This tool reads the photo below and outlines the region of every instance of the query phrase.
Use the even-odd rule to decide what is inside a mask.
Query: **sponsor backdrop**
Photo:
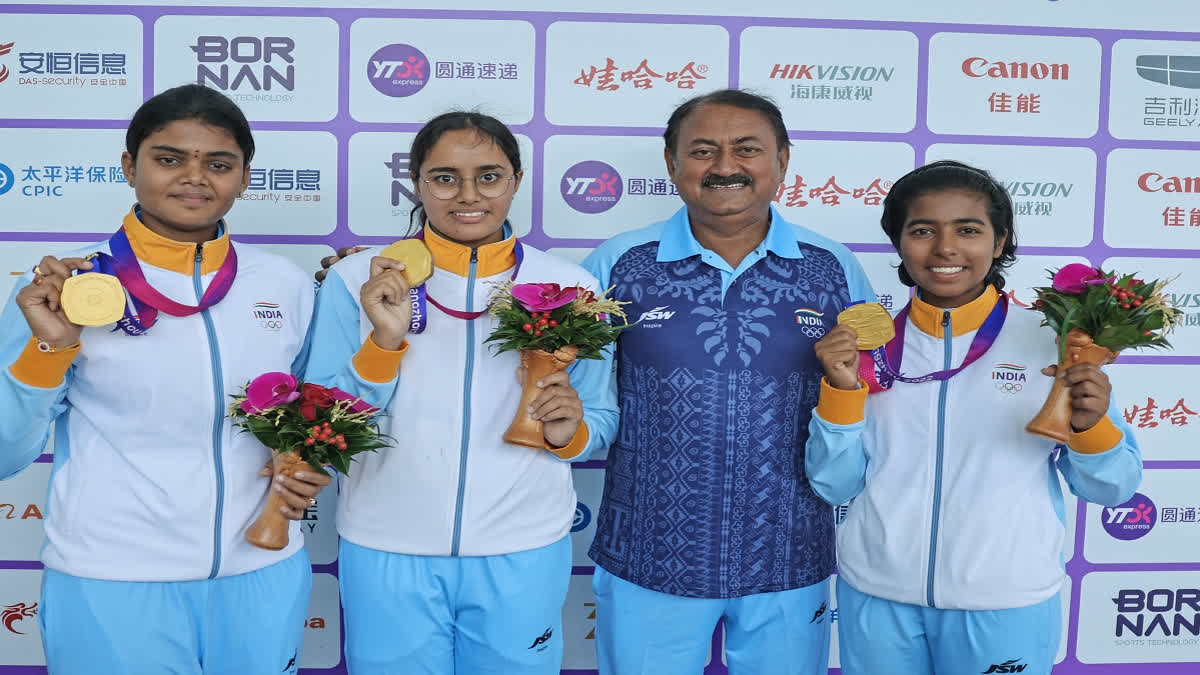
[[[1127,355],[1110,368],[1118,405],[1138,433],[1146,458],[1145,482],[1130,502],[1109,508],[1069,503],[1064,626],[1058,674],[1181,674],[1198,672],[1200,640],[1200,337],[1200,35],[1177,30],[1200,25],[1195,1],[1148,3],[1022,0],[1005,3],[814,3],[747,0],[732,18],[726,3],[604,3],[593,13],[565,13],[551,0],[516,1],[503,12],[469,0],[456,11],[393,9],[380,2],[273,2],[88,5],[56,2],[0,7],[0,265],[15,276],[45,253],[106,237],[133,199],[118,170],[126,121],[144,97],[180,83],[200,82],[228,93],[251,118],[259,145],[249,187],[229,218],[236,240],[273,247],[310,269],[337,245],[389,242],[405,232],[414,203],[407,148],[422,121],[448,108],[479,108],[509,122],[520,139],[527,175],[513,206],[513,224],[531,243],[577,260],[605,237],[666,217],[681,204],[662,164],[661,128],[672,107],[690,95],[733,85],[771,95],[782,107],[795,147],[776,205],[786,217],[846,243],[860,255],[886,306],[898,311],[908,294],[894,275],[895,257],[877,225],[880,204],[896,177],[924,161],[954,157],[990,168],[1008,188],[1016,205],[1021,261],[1011,275],[1014,301],[1025,307],[1047,268],[1079,260],[1176,278],[1171,301],[1184,313],[1170,353]],[[44,673],[37,619],[47,456],[0,489],[0,674]],[[309,511],[303,526],[316,573],[300,672],[344,673],[332,493]],[[593,673],[596,665],[588,544],[594,532],[605,461],[597,457],[577,466],[574,574],[564,611],[565,673]],[[994,385],[1016,397],[1044,363],[997,364]],[[706,673],[725,673],[718,629]],[[1026,666],[1015,655],[987,672],[1018,673]]]

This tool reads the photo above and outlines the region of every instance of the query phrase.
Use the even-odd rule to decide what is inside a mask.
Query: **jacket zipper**
[[[474,355],[474,321],[466,321],[466,359],[462,402],[463,418],[461,433],[460,462],[451,551],[452,556],[459,556],[463,506],[466,476],[467,458],[470,436],[471,408],[471,397]],[[477,248],[472,248],[471,253],[466,293],[466,312],[473,312],[473,293],[477,264]]]
[[[937,539],[939,527],[941,492],[944,452],[945,410],[947,394],[948,379],[942,379],[939,384],[936,463],[930,543],[927,585],[927,603],[930,608],[936,607],[934,592]],[[951,313],[944,310],[942,321],[944,348],[944,369],[951,368],[952,346]]]
[[[224,424],[224,393],[221,361],[219,348],[211,315],[208,309],[203,309],[201,313],[205,326],[210,353],[215,408],[212,434],[214,469],[216,481],[216,503],[214,521],[213,552],[209,578],[215,578],[219,571],[221,563],[222,529],[222,518],[224,502],[224,484],[221,437]],[[201,301],[203,295],[201,267],[203,260],[202,244],[197,244],[194,266],[193,281],[197,302]]]

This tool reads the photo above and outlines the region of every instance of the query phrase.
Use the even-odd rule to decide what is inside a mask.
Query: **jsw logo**
[[[568,183],[566,194],[571,195],[591,194],[596,195],[617,195],[616,184],[620,177],[605,173],[597,178],[593,177],[565,178]]]
[[[410,56],[406,61],[372,61],[372,65],[375,69],[372,78],[377,79],[381,78],[392,79],[425,79],[424,69],[427,62],[415,56]]]
[[[1125,523],[1129,524],[1146,523],[1151,522],[1151,515],[1154,507],[1150,505],[1141,504],[1135,507],[1106,507],[1105,510],[1108,516],[1107,523],[1112,524]]]
[[[665,311],[668,306],[659,306],[641,314],[637,322],[658,321],[664,321],[670,319],[675,315],[676,311]]]
[[[993,673],[1001,674],[1010,673],[1018,673],[1022,672],[1027,668],[1027,664],[1019,664],[1020,659],[1014,659],[998,664],[993,664],[988,670],[983,672],[985,675]]]

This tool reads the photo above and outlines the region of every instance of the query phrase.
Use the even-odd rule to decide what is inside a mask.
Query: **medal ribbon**
[[[95,271],[116,276],[132,301],[126,304],[124,316],[117,325],[129,335],[142,335],[156,322],[159,310],[171,316],[182,317],[189,316],[209,308],[224,298],[230,289],[236,276],[237,259],[232,242],[221,266],[197,305],[188,305],[176,302],[154,289],[146,279],[123,227],[108,239],[111,254],[97,253]]]
[[[947,380],[982,357],[995,342],[1005,321],[1008,308],[1008,296],[1000,293],[998,300],[972,340],[965,359],[958,367],[939,371],[915,377],[907,377],[898,372],[902,361],[904,338],[911,300],[894,319],[895,337],[884,346],[869,351],[870,360],[864,359],[860,361],[860,375],[868,384],[871,394],[889,389],[895,381],[915,384],[936,380]]]
[[[424,283],[414,288],[410,288],[410,300],[412,304],[412,317],[410,323],[409,332],[414,334],[424,332],[427,323],[428,311],[426,306],[427,302],[449,316],[463,320],[473,320],[483,315],[488,309],[468,312],[454,309],[444,306],[429,295]],[[524,255],[523,247],[519,239],[515,237],[513,251],[516,260],[509,280],[515,280],[523,261]],[[411,238],[424,240],[424,229]]]

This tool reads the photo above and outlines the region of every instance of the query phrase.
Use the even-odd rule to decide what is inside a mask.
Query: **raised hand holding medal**
[[[73,272],[92,270],[93,264],[89,258],[72,257],[60,259],[46,255],[35,268],[32,282],[18,293],[16,300],[34,336],[49,349],[58,349],[68,347],[78,343],[81,332],[88,315],[94,315],[86,296],[82,299],[83,308],[80,312],[77,307],[81,302],[79,296],[69,290],[75,285]]]

